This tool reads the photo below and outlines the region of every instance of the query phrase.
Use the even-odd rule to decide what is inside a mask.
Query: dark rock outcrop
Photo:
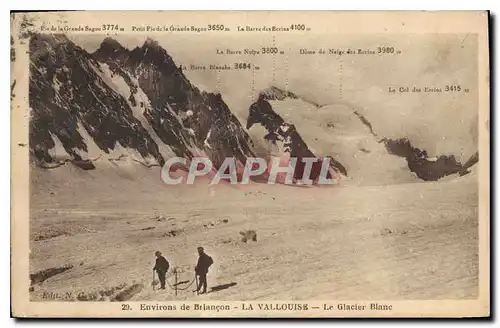
[[[95,167],[91,160],[72,160],[72,164],[75,166],[80,168],[84,170],[91,170],[95,169]]]
[[[406,138],[395,140],[385,138],[380,142],[383,142],[390,153],[405,158],[408,164],[409,169],[417,175],[421,179],[428,181],[437,181],[445,176],[457,173],[464,175],[468,168],[476,163],[478,156],[474,156],[464,165],[457,161],[453,155],[448,156],[442,155],[433,160],[429,158],[426,151],[412,146],[411,142]]]

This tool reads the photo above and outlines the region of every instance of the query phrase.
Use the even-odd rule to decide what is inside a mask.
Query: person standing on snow
[[[169,267],[169,262],[162,255],[160,251],[156,251],[155,254],[156,258],[156,262],[153,271],[156,271],[161,285],[160,289],[165,289],[166,275],[168,271]]]
[[[209,267],[213,264],[213,261],[211,257],[204,252],[204,248],[203,247],[199,247],[197,248],[199,256],[197,264],[195,268],[195,273],[198,277],[199,275],[199,280],[197,288],[195,291],[198,293],[203,286],[203,290],[201,293],[203,294],[207,292],[207,278],[206,276],[208,272]]]

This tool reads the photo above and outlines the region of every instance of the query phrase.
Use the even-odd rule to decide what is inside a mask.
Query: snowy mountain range
[[[147,40],[142,46],[129,51],[112,39],[105,39],[98,50],[91,54],[76,45],[63,35],[33,35],[30,44],[31,57],[30,66],[30,148],[35,160],[44,165],[57,164],[66,161],[96,160],[96,156],[114,162],[124,159],[130,159],[148,165],[163,165],[165,158],[176,155],[181,157],[208,156],[217,167],[226,157],[232,156],[245,163],[246,156],[252,156],[251,141],[248,135],[224,102],[220,94],[202,92],[190,83],[165,50],[152,40]]]
[[[405,137],[395,140],[379,136],[369,121],[354,109],[347,106],[335,104],[329,105],[320,105],[309,101],[289,91],[285,91],[272,87],[261,92],[257,101],[250,106],[246,127],[257,142],[262,139],[269,149],[280,156],[284,153],[290,153],[292,157],[328,157],[333,170],[345,180],[350,180],[357,184],[365,183],[372,184],[388,184],[410,182],[417,180],[435,181],[449,175],[463,176],[469,173],[468,169],[479,161],[477,152],[463,165],[452,155],[429,157],[426,151],[413,146],[409,139]],[[260,125],[265,130],[252,134],[254,127]]]
[[[29,95],[30,115],[29,146],[32,161],[43,168],[53,168],[71,163],[85,170],[95,169],[102,165],[119,165],[136,162],[145,166],[162,166],[166,159],[173,156],[180,156],[189,160],[195,156],[210,157],[215,169],[219,167],[226,157],[234,157],[243,165],[248,157],[255,157],[255,142],[269,145],[269,156],[275,149],[280,156],[329,158],[331,172],[356,181],[367,180],[389,183],[405,182],[417,179],[435,180],[450,174],[467,174],[467,168],[477,163],[477,156],[463,165],[448,155],[430,160],[423,151],[414,149],[408,140],[390,140],[378,137],[369,122],[355,111],[341,106],[329,105],[320,106],[291,92],[272,87],[261,92],[258,100],[250,106],[246,126],[242,125],[224,101],[222,95],[201,91],[189,81],[167,52],[154,40],[148,39],[142,46],[129,50],[112,38],[106,38],[95,52],[89,53],[63,35],[34,34],[30,41],[30,74]],[[255,137],[252,133],[260,125],[266,132],[261,136]],[[314,166],[312,179],[317,176],[319,167]]]

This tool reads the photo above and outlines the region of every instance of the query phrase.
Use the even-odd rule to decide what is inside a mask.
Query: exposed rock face
[[[62,35],[38,35],[32,36],[30,46],[30,105],[31,109],[30,130],[30,149],[36,160],[48,163],[56,160],[50,151],[60,143],[70,159],[81,160],[88,158],[89,144],[94,144],[105,153],[110,153],[120,147],[132,152],[147,164],[154,161],[163,166],[166,157],[175,155],[189,159],[195,156],[208,156],[217,168],[226,157],[234,157],[244,163],[247,156],[253,156],[250,138],[223,100],[221,95],[202,92],[191,84],[164,49],[154,41],[150,40],[130,51],[111,38],[105,39],[98,50],[91,55]]]
[[[159,160],[162,159],[157,146],[137,119],[133,116],[130,108],[123,97],[111,89],[98,74],[99,64],[96,60],[82,49],[76,46],[63,35],[33,35],[30,44],[30,77],[29,100],[31,110],[30,129],[30,148],[37,159],[49,162],[53,160],[47,151],[55,146],[54,136],[60,140],[66,151],[71,157],[80,160],[80,151],[87,151],[87,145],[77,130],[80,122],[103,152],[108,152],[118,143],[125,147],[135,148],[142,156],[151,156]]]
[[[461,175],[467,174],[467,169],[476,163],[478,158],[477,153],[464,165],[457,161],[453,155],[448,156],[442,155],[436,158],[429,158],[426,151],[412,146],[411,142],[406,138],[394,140],[384,138],[382,141],[390,153],[398,156],[403,157],[407,160],[409,169],[413,172],[420,178],[427,181],[435,181],[445,176],[457,173]]]
[[[252,155],[250,138],[223,100],[220,94],[202,92],[191,84],[164,49],[155,41],[148,39],[141,48],[137,47],[131,51],[126,50],[114,40],[106,39],[94,54],[98,60],[109,65],[116,74],[120,74],[131,87],[131,103],[138,101],[134,92],[138,88],[142,89],[151,103],[144,111],[144,116],[162,141],[170,146],[178,156],[191,157],[194,153],[190,148],[201,149],[209,155],[215,167],[219,167],[225,157],[234,157],[244,163],[247,157]],[[137,85],[132,84],[130,76],[137,81]]]

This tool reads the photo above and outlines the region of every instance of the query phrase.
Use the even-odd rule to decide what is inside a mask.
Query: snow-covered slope
[[[300,100],[288,99],[283,101],[272,102],[273,108],[287,121],[295,125],[313,152],[321,156],[331,155],[344,165],[348,173],[349,179],[356,184],[390,184],[416,181],[415,175],[408,169],[406,161],[402,158],[389,154],[384,145],[378,142],[368,127],[354,113],[353,109],[342,105],[329,105],[317,107]]]
[[[337,164],[337,170],[342,176],[343,183],[366,184],[389,184],[410,182],[417,180],[416,176],[408,169],[406,161],[402,158],[389,154],[383,143],[379,143],[369,125],[361,119],[353,109],[342,105],[333,105],[319,106],[304,100],[297,96],[287,97],[275,96],[277,88],[273,88],[271,92],[266,91],[261,94],[271,106],[271,114],[257,119],[249,115],[249,123],[267,121],[266,129],[250,130],[255,140],[269,139],[261,133],[264,131],[269,132],[273,124],[283,125],[281,124],[293,125],[300,137],[300,143],[316,156],[321,157],[330,156]]]
[[[291,92],[271,87],[260,93],[258,100],[250,107],[247,122],[247,127],[259,148],[260,152],[290,152],[292,157],[301,156],[298,149],[321,158],[328,156],[334,161],[333,169],[342,175],[343,183],[378,185],[383,184],[405,183],[422,180],[435,181],[447,176],[462,176],[477,163],[477,153],[462,165],[453,155],[428,156],[426,151],[413,146],[411,141],[405,135],[398,139],[389,139],[377,134],[376,128],[362,115],[352,107],[341,104],[318,105]],[[293,129],[293,138],[286,137],[291,134],[283,130]],[[286,145],[280,147],[280,142]]]

